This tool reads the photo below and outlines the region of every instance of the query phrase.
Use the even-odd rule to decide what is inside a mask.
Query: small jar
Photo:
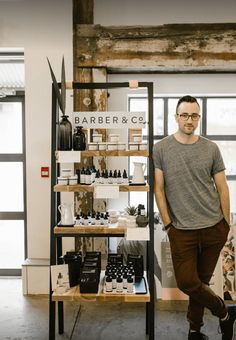
[[[96,143],[89,143],[88,146],[88,150],[94,151],[98,150],[98,144]]]
[[[116,143],[110,142],[112,143],[107,143],[107,150],[112,151],[118,150],[117,149],[117,143]]]
[[[133,291],[134,285],[132,276],[128,276],[127,281],[127,293],[133,293]]]
[[[123,289],[127,289],[127,281],[128,275],[126,270],[123,275]]]
[[[132,135],[133,139],[133,142],[140,143],[142,142],[142,134],[134,134]]]
[[[117,286],[116,275],[114,272],[112,275],[112,288],[115,289],[116,289]]]
[[[112,292],[113,288],[112,290],[112,278],[110,275],[106,277],[105,286],[106,293],[107,292]]]
[[[93,142],[96,143],[101,143],[102,141],[102,134],[94,134],[92,135],[93,137]]]
[[[73,176],[70,176],[69,179],[69,185],[76,185],[78,183],[78,179],[77,175]]]
[[[119,143],[118,142],[117,147],[119,151],[123,151],[126,150],[126,144],[124,143]]]
[[[123,280],[121,276],[117,276],[116,283],[116,292],[119,293],[123,292]]]
[[[134,151],[139,150],[139,144],[137,143],[129,143],[129,150],[130,150]]]
[[[119,134],[109,134],[109,138],[110,142],[115,142],[115,143],[119,142]]]
[[[98,143],[98,149],[101,151],[103,151],[107,149],[107,143],[105,142],[102,142]]]
[[[139,148],[140,152],[142,150],[147,150],[147,143],[142,143],[140,145],[139,143]]]
[[[66,177],[58,177],[57,180],[58,180],[58,184],[61,185],[67,185],[68,183],[68,178]]]

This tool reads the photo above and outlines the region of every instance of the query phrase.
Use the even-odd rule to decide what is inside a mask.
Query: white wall
[[[236,4],[235,0],[200,0],[196,1],[192,0],[187,1],[185,0],[145,0],[147,1],[139,0],[94,0],[95,10],[94,20],[95,24],[108,25],[159,25],[171,23],[195,23],[200,22],[204,23],[211,22],[235,22],[236,18]]]
[[[26,86],[25,90],[26,112],[26,141],[27,183],[27,209],[28,231],[28,257],[35,258],[49,258],[49,243],[50,239],[49,235],[50,225],[50,179],[42,179],[40,176],[40,167],[50,165],[50,147],[51,139],[50,135],[51,123],[51,80],[47,63],[46,58],[48,55],[59,82],[62,54],[65,58],[66,70],[68,80],[72,79],[72,0],[42,0],[38,1],[34,0],[16,1],[0,1],[0,47],[22,47],[25,51],[25,80]],[[68,112],[72,104],[68,102]]]

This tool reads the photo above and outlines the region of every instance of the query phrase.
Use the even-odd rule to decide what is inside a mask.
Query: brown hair
[[[193,103],[197,103],[198,106],[200,107],[200,106],[196,98],[189,95],[186,95],[184,96],[178,100],[176,108],[176,115],[178,112],[178,108],[182,102]]]

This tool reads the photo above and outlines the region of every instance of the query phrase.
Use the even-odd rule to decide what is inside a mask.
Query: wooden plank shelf
[[[80,285],[71,288],[66,293],[60,294],[56,292],[53,292],[52,297],[52,301],[74,301],[93,302],[104,301],[110,302],[108,301],[115,302],[113,301],[122,302],[150,302],[150,294],[149,289],[147,284],[147,294],[124,293],[118,294],[120,293],[104,293],[104,281],[105,283],[104,271],[102,271],[100,277],[100,281],[99,286],[98,293],[80,293]],[[146,282],[147,283],[147,279]]]
[[[126,232],[126,227],[111,226],[97,225],[89,225],[85,226],[81,225],[76,225],[73,227],[62,227],[59,225],[54,227],[54,234],[56,235],[60,234],[61,235],[71,235],[71,234],[75,235],[77,234],[83,236],[84,234],[88,235],[89,234],[96,234],[96,235],[100,234],[105,236],[108,235],[124,235]]]
[[[82,158],[83,157],[97,157],[101,156],[108,157],[114,157],[118,156],[119,157],[124,156],[122,157],[139,156],[148,157],[149,153],[147,150],[125,150],[121,151],[115,150],[94,151],[90,150],[84,150],[86,151],[81,151]]]
[[[54,192],[94,192],[94,185],[76,184],[78,185],[58,185],[58,184],[54,186]],[[142,192],[148,192],[149,190],[149,185],[147,184],[145,185],[119,185],[119,191],[122,192],[131,192],[135,191]],[[108,184],[104,184],[104,186],[106,185],[110,185]]]

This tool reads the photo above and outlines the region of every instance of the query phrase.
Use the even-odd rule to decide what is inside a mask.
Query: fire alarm
[[[41,167],[41,177],[46,178],[50,177],[49,176],[49,167]]]

